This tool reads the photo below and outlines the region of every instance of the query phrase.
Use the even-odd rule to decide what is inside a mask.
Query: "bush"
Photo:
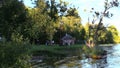
[[[24,44],[26,43],[21,44],[13,42],[7,42],[5,43],[0,43],[0,68],[30,68],[30,62],[29,64],[30,57],[29,50],[30,46],[27,46],[30,44]]]
[[[92,48],[87,47],[89,46],[83,46],[83,48],[82,48],[84,53],[88,56],[97,55],[101,55],[103,53],[103,49],[100,48],[102,47],[96,46]]]

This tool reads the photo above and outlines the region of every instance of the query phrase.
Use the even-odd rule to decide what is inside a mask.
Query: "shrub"
[[[14,42],[8,42],[4,43],[0,43],[0,68],[30,68],[30,62],[29,64],[30,57],[29,50],[30,46],[29,48],[28,44],[23,44],[25,43],[21,44],[17,44]]]
[[[103,49],[102,49],[98,46],[92,47],[94,48],[90,48],[87,46],[83,46],[83,48],[82,48],[84,53],[88,56],[95,55],[101,55],[103,53]]]

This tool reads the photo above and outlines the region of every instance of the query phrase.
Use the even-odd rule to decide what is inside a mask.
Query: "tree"
[[[118,39],[119,35],[118,37],[118,32],[115,26],[111,25],[113,26],[109,26],[108,28],[108,32],[109,30],[112,34],[113,38],[113,42],[116,43],[120,41]]]
[[[46,4],[44,0],[39,0],[36,2],[37,6],[36,7],[29,10],[30,16],[32,20],[31,19],[32,26],[29,30],[29,36],[31,40],[31,42],[37,42],[35,41],[40,40],[40,42],[45,42],[45,40],[48,40],[46,39],[50,40],[53,38],[50,36],[53,36],[53,31],[52,33],[53,29],[52,30],[53,26],[54,28],[53,23],[51,19],[47,13],[47,11],[43,11],[46,9]]]
[[[46,0],[48,1],[42,0],[36,0],[35,5],[36,3],[35,9],[34,7],[32,11],[31,9],[31,16],[33,20],[32,22],[33,22],[32,32],[29,33],[31,33],[31,37],[35,39],[43,39],[40,41],[45,40],[43,41],[44,43],[45,41],[46,40],[50,40],[50,42],[53,38],[54,33],[56,29],[55,30],[55,25],[56,25],[59,19],[58,12],[58,8],[61,6],[59,5],[54,1],[56,0]],[[43,38],[44,36],[44,39]]]
[[[96,25],[95,26],[96,21],[98,18],[99,20],[96,30],[95,28],[94,36],[93,38],[95,43],[97,44],[98,38],[99,37],[101,33],[99,33],[99,30],[105,30],[107,28],[103,26],[103,18],[105,17],[109,18],[113,16],[112,12],[111,14],[109,10],[110,9],[114,7],[118,7],[119,5],[119,4],[118,0],[114,0],[110,2],[108,0],[104,0],[106,1],[103,3],[105,3],[104,7],[104,11],[102,12],[95,11],[94,8],[91,9],[93,12],[94,13],[92,23],[93,24],[92,27],[95,27]],[[97,18],[96,20],[95,17],[96,18]],[[93,29],[94,29],[94,28],[93,28]]]
[[[52,40],[54,35],[56,31],[60,31],[58,29],[60,25],[61,14],[62,16],[67,9],[66,6],[67,8],[67,4],[64,2],[60,0],[61,1],[57,2],[54,0],[45,0],[47,1],[43,0],[36,0],[36,8],[35,6],[36,10],[35,12],[38,14],[34,16],[37,17],[35,16],[40,16],[38,18],[34,18],[37,20],[35,20],[37,23],[38,19],[39,21],[41,17],[42,19],[42,14],[44,17],[43,18],[45,19],[41,20],[41,24],[40,21],[39,22],[39,25],[42,25],[39,27],[43,29],[38,31],[41,31],[41,33],[46,34],[46,40]],[[45,21],[47,22],[43,22],[43,20]]]
[[[11,38],[12,33],[17,32],[19,32],[21,35],[25,30],[25,29],[21,27],[25,27],[23,26],[27,24],[27,10],[22,2],[17,0],[5,0],[3,5],[2,6],[1,8],[0,6],[0,31],[1,35],[7,39],[8,40],[12,39]]]
[[[115,43],[114,40],[113,33],[111,31],[107,31],[107,32],[105,36],[105,42],[108,43]]]
[[[29,31],[33,31],[29,33],[31,33],[31,37],[35,39],[40,39],[41,37],[42,41],[44,36],[44,40],[53,40],[51,39],[55,38],[55,40],[59,40],[61,38],[58,38],[62,36],[66,33],[69,33],[78,38],[80,37],[77,37],[77,34],[80,34],[80,32],[84,32],[83,28],[81,24],[81,19],[76,8],[73,8],[67,9],[67,3],[60,0],[61,1],[57,2],[54,0],[36,0],[35,4],[36,4],[35,8],[32,9],[34,10],[30,10],[33,24],[32,29]]]
[[[78,41],[86,39],[85,38],[85,36],[82,36],[86,33],[85,32],[84,28],[81,23],[81,18],[78,13],[77,9],[75,8],[70,7],[65,14],[61,17],[61,22],[60,20],[61,24],[61,28],[60,26],[61,30],[60,28],[61,32],[61,34],[62,36],[66,34],[67,33],[71,35],[77,39],[75,40],[80,40]]]

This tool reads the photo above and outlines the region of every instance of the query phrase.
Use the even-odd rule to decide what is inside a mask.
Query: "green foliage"
[[[42,55],[48,54],[50,56],[55,56],[59,54],[65,56],[70,54],[68,53],[73,53],[73,55],[79,54],[77,50],[82,49],[82,46],[79,45],[75,46],[69,46],[64,47],[56,46],[44,46],[46,45],[40,46],[27,46],[31,44],[29,44],[29,39],[32,43],[33,42],[36,40],[40,40],[40,42],[45,43],[46,40],[52,40],[54,39],[58,41],[62,38],[61,37],[67,33],[71,34],[72,36],[76,38],[76,40],[82,41],[89,37],[96,38],[95,40],[96,40],[100,43],[113,43],[119,40],[120,38],[118,40],[118,33],[117,29],[113,26],[110,26],[108,29],[104,27],[103,22],[102,24],[103,17],[112,17],[112,14],[107,11],[109,9],[115,6],[119,7],[118,6],[118,4],[117,0],[108,4],[108,0],[106,0],[105,5],[105,9],[101,14],[98,12],[94,11],[94,15],[92,16],[96,16],[99,20],[99,24],[95,24],[95,19],[93,19],[93,21],[91,25],[89,23],[85,28],[81,23],[81,18],[78,14],[78,12],[76,8],[66,8],[68,7],[66,3],[66,2],[61,1],[56,3],[55,0],[36,0],[36,7],[34,8],[26,8],[22,1],[16,0],[5,0],[3,4],[0,8],[0,36],[2,36],[2,41],[0,41],[0,68],[30,68],[30,62],[29,64],[30,56],[29,52],[32,52],[33,55],[37,54]],[[101,53],[101,49],[96,48],[88,48],[87,46],[83,46],[83,51],[88,55],[98,55]],[[89,31],[91,32],[89,36]],[[96,37],[93,35],[97,35]],[[7,42],[10,41],[12,42]],[[30,48],[33,47],[32,49]]]
[[[119,39],[117,28],[116,30],[116,26],[115,28],[112,24],[112,26],[110,26],[105,30],[107,31],[102,31],[100,36],[98,38],[98,43],[103,43],[101,44],[110,43],[117,43],[118,37]]]
[[[117,1],[111,3],[110,5],[106,4],[108,1],[105,2],[105,8],[106,10],[101,14],[98,12],[94,11],[94,8],[92,8],[93,12],[94,15],[92,16],[96,17],[101,20],[99,24],[95,24],[95,19],[93,19],[93,21],[91,25],[88,24],[88,28],[83,26],[81,23],[81,18],[78,13],[78,10],[75,8],[71,8],[73,7],[67,8],[70,6],[67,6],[67,2],[59,1],[56,2],[55,0],[36,0],[35,2],[36,6],[33,8],[26,8],[22,1],[16,0],[5,0],[3,5],[0,8],[0,33],[3,38],[4,36],[6,40],[9,41],[21,42],[21,40],[23,41],[27,39],[28,41],[29,39],[31,43],[37,41],[35,40],[39,40],[41,43],[45,43],[47,39],[48,40],[55,40],[55,42],[59,42],[60,39],[67,33],[68,33],[74,37],[75,37],[77,41],[82,41],[88,38],[89,34],[89,30],[91,32],[90,35],[91,33],[90,37],[96,38],[92,36],[98,35],[98,36],[102,34],[103,35],[99,37],[97,41],[100,43],[108,43],[118,41],[118,39],[117,30],[113,31],[103,31],[101,30],[106,30],[102,22],[102,19],[100,15],[105,14],[102,16],[109,17],[110,17],[107,10],[118,5]],[[115,40],[112,40],[112,37],[115,38]],[[112,29],[107,29],[110,30]],[[109,37],[110,35],[111,37]],[[96,33],[98,34],[95,34]],[[108,38],[105,38],[106,37]]]
[[[20,43],[23,41],[23,36],[22,36],[18,33],[13,33],[11,38],[13,42]]]
[[[85,34],[84,31],[84,30],[80,22],[81,22],[81,20],[80,16],[79,16],[76,8],[71,8],[67,10],[67,6],[66,2],[61,1],[56,3],[55,0],[43,1],[45,0],[37,0],[36,3],[36,7],[32,9],[29,10],[30,16],[31,16],[33,25],[32,26],[30,30],[29,29],[29,34],[30,38],[35,39],[42,39],[41,42],[46,42],[44,41],[42,41],[42,40],[54,40],[53,39],[57,40],[57,43],[59,39],[60,41],[60,36],[63,37],[61,36],[65,35],[65,33],[69,33],[78,39],[81,37],[83,37],[83,35],[81,34]],[[59,22],[63,22],[64,23],[63,25]],[[64,13],[67,11],[67,14]],[[61,33],[63,35],[60,35]],[[81,33],[82,31],[83,33]],[[44,36],[44,39],[43,38]]]
[[[109,26],[108,28],[108,32],[109,30],[112,34],[113,39],[114,43],[118,43],[117,42],[119,38],[118,31],[115,26],[111,25],[113,26]],[[110,36],[109,35],[109,37],[110,37]]]
[[[87,56],[100,55],[103,53],[103,50],[98,46],[91,48],[90,48],[87,46],[83,46],[83,48],[82,49],[86,56]]]
[[[79,45],[65,46],[52,45],[50,46],[41,45],[39,46],[33,45],[31,51],[31,52],[33,55],[34,56],[42,56],[46,59],[43,59],[43,63],[45,63],[49,65],[49,64],[52,65],[57,63],[54,63],[60,60],[62,60],[69,56],[70,57],[75,56],[79,56],[79,59],[81,59],[81,55],[82,51],[81,49],[83,45]]]
[[[81,17],[78,15],[78,12],[76,8],[71,8],[67,10],[67,12],[66,16],[73,16],[77,18]]]
[[[30,68],[30,62],[29,64],[30,57],[29,50],[30,46],[27,45],[29,44],[20,44],[13,42],[8,42],[4,43],[0,43],[0,68],[9,68],[7,67],[14,68]]]
[[[14,31],[18,31],[18,29],[20,33],[24,32],[24,27],[22,26],[26,25],[27,19],[27,11],[23,3],[17,0],[7,0],[3,3],[6,3],[1,7],[0,8],[0,32],[2,36],[3,36],[8,40],[10,40],[10,38],[12,34]]]
[[[98,38],[96,39],[98,44],[106,44],[113,43],[117,43],[119,36],[118,37],[118,32],[116,28],[117,27],[115,27],[112,25],[107,28],[104,27],[104,26],[100,29],[99,30],[98,32],[97,30],[98,34]],[[93,29],[92,25],[94,24],[88,24],[90,25],[86,24],[85,29],[87,36],[86,34],[87,39],[88,37],[93,39],[97,26],[97,24]]]
[[[103,24],[104,17],[111,18],[114,15],[109,11],[109,9],[113,8],[113,7],[118,7],[119,6],[119,3],[118,0],[108,1],[108,0],[105,0],[105,2],[104,2],[104,10],[102,12],[101,11],[100,12],[95,10],[94,8],[91,8],[91,11],[89,11],[93,13],[93,19],[92,22],[91,22],[92,24],[91,25],[89,24],[89,29],[90,29],[89,32],[90,32],[91,29],[94,32],[92,35],[93,35],[92,37],[96,45],[98,43],[99,39],[100,39],[99,36],[101,35],[101,30],[105,31],[106,27]],[[96,22],[98,20],[99,22]],[[97,25],[96,23],[98,23]],[[88,20],[88,21],[90,21]],[[89,22],[88,23],[89,23]],[[91,33],[90,33],[91,34]]]
[[[77,51],[81,50],[82,46],[83,45],[79,45],[67,46],[63,46],[63,47],[56,45],[47,46],[43,45],[39,46],[34,45],[33,47],[32,45],[31,53],[32,51],[33,55],[40,55],[47,56],[45,55],[52,56],[60,56],[58,55],[68,56],[70,54],[79,55],[81,55],[77,53],[80,53]],[[82,54],[82,51],[81,52]]]
[[[58,36],[59,39],[65,35],[67,33],[71,35],[77,39],[75,40],[84,40],[85,38],[86,37],[82,35],[85,35],[85,31],[84,28],[81,23],[81,19],[80,16],[79,16],[76,8],[71,8],[67,10],[67,13],[62,16],[61,16],[60,20],[59,27],[57,27],[58,29],[56,34],[54,35]]]

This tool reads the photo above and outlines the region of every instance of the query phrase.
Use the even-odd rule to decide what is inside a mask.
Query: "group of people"
[[[54,40],[49,40],[51,41],[47,40],[46,43],[46,45],[53,45],[54,44]]]

